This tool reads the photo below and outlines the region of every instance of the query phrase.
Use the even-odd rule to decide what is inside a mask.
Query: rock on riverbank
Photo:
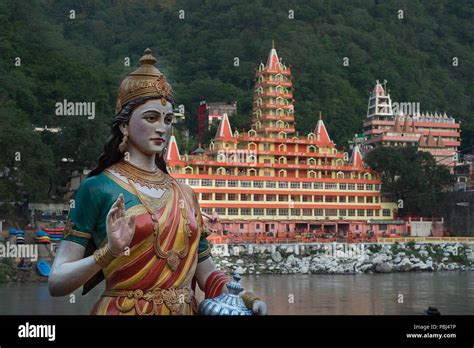
[[[404,244],[344,244],[268,245],[214,245],[212,249],[213,259],[219,268],[230,273],[235,272],[243,274],[344,274],[422,271],[457,270],[474,270],[474,251],[472,246],[458,243],[430,244],[426,243],[420,244],[411,242]]]

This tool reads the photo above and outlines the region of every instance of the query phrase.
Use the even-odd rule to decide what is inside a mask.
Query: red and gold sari
[[[173,272],[166,259],[156,256],[154,248],[154,224],[150,215],[141,203],[126,210],[126,217],[136,215],[136,227],[134,236],[129,249],[129,255],[120,256],[115,259],[103,270],[106,281],[106,290],[93,308],[91,314],[104,315],[163,315],[172,314],[183,315],[196,313],[196,302],[191,286],[192,280],[198,263],[198,249],[201,235],[202,217],[191,189],[183,187],[180,183],[173,181],[173,185],[163,195],[160,199],[145,198],[158,219],[159,225],[159,242],[162,250],[182,250],[188,237],[189,251],[179,262],[177,269]],[[186,235],[185,228],[186,219],[182,218],[180,202],[183,196],[187,213],[190,236]],[[117,179],[112,179],[117,183]]]

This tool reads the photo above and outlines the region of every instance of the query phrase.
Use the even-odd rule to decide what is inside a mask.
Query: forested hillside
[[[166,74],[174,87],[177,103],[186,106],[186,121],[192,134],[197,127],[197,108],[200,101],[238,100],[239,114],[231,120],[234,127],[245,128],[250,120],[254,70],[262,60],[266,60],[272,40],[284,62],[292,65],[295,84],[295,112],[298,130],[308,132],[314,128],[319,110],[323,112],[328,130],[340,148],[356,133],[360,132],[366,113],[368,94],[376,79],[387,80],[394,101],[420,102],[422,111],[442,111],[462,121],[462,149],[470,148],[474,139],[473,89],[474,53],[472,49],[474,32],[474,3],[468,0],[352,1],[263,1],[218,0],[214,1],[71,1],[23,1],[5,0],[0,3],[0,149],[0,169],[16,167],[23,186],[19,190],[11,180],[0,180],[0,198],[5,199],[46,199],[56,192],[55,184],[65,185],[70,170],[93,167],[109,132],[119,83],[125,75],[135,69],[145,47],[150,47],[157,58],[159,69]],[[55,115],[55,104],[64,100],[96,102],[95,118]],[[33,126],[62,128],[61,133],[33,132]],[[343,66],[343,57],[349,58],[349,66]],[[62,162],[61,158],[71,158],[75,162]],[[132,66],[123,64],[128,56]],[[19,151],[22,159],[14,161]]]

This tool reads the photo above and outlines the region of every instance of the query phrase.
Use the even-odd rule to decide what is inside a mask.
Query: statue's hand
[[[118,255],[122,254],[125,250],[125,248],[129,246],[132,240],[135,230],[135,216],[132,216],[128,222],[125,216],[124,196],[120,193],[119,197],[109,210],[106,220],[106,228],[109,248],[113,254]]]
[[[261,300],[256,300],[253,304],[252,310],[253,314],[258,315],[267,315],[267,308],[266,303]]]

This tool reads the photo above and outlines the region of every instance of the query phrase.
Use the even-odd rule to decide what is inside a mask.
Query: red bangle
[[[221,294],[226,284],[232,280],[226,276],[224,272],[220,271],[214,271],[207,278],[204,291],[206,299],[215,297]]]

